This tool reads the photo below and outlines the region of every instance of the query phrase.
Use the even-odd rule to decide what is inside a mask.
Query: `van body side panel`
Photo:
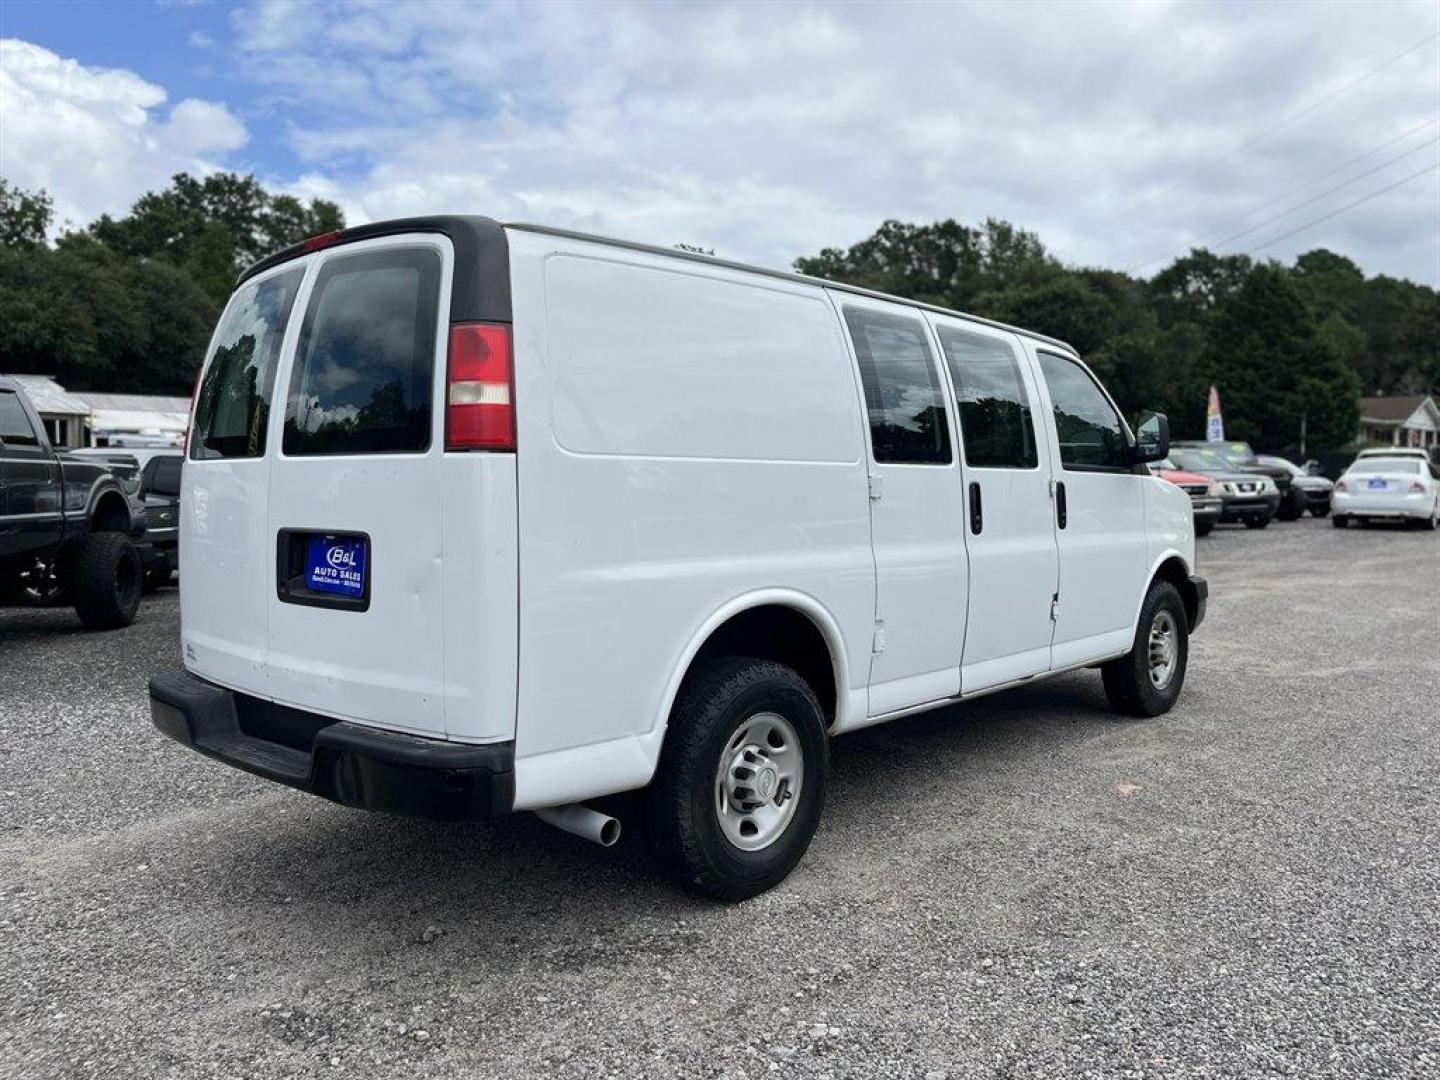
[[[520,650],[516,755],[517,805],[537,805],[525,759],[572,760],[558,752],[593,744],[605,760],[643,754],[649,768],[630,770],[623,787],[645,783],[660,745],[669,688],[693,641],[714,614],[743,595],[783,587],[812,599],[841,630],[851,686],[840,688],[840,711],[851,709],[868,673],[874,590],[861,413],[840,327],[820,289],[562,237],[510,230],[518,437]],[[553,798],[579,791],[549,779],[542,790]]]
[[[474,743],[514,738],[517,670],[518,564],[516,461],[514,454],[456,453],[441,456],[442,545],[442,598],[444,633],[444,706],[447,738]]]
[[[253,386],[253,393],[269,399],[269,423],[257,442],[231,456],[197,457],[192,445],[200,435],[192,433],[181,478],[182,523],[179,532],[179,556],[186,571],[180,594],[183,663],[189,671],[221,685],[262,696],[270,693],[267,668],[269,603],[274,591],[274,545],[267,539],[270,449],[278,446],[276,415],[283,411],[283,396],[276,371],[270,370],[267,386]],[[287,276],[298,275],[297,292],[287,306],[287,325],[273,355],[276,368],[293,349],[299,334],[298,308],[304,301],[310,259],[302,258],[257,276],[233,295],[213,334],[202,379],[216,363],[237,363],[244,367],[259,360],[240,356],[254,338],[265,345],[264,318],[255,305],[259,291]],[[243,319],[249,309],[253,322]],[[226,349],[237,355],[219,355]]]

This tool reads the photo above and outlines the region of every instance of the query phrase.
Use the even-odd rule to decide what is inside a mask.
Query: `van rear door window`
[[[300,267],[244,286],[232,298],[221,320],[196,401],[194,427],[190,448],[191,459],[253,458],[263,456],[268,416],[279,350],[304,269]]]
[[[882,463],[948,464],[951,460],[944,397],[922,322],[914,319],[847,305],[843,311],[856,351],[868,412],[875,461]]]
[[[306,310],[290,384],[282,445],[286,455],[421,453],[430,447],[432,385],[442,258],[434,248],[397,248],[331,257],[320,269]]]

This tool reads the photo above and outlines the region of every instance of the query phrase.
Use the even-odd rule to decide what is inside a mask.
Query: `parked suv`
[[[1279,490],[1268,477],[1249,472],[1236,472],[1220,453],[1203,444],[1177,443],[1172,447],[1170,459],[1184,470],[1206,476],[1215,483],[1222,500],[1220,521],[1226,523],[1242,522],[1247,528],[1264,529],[1276,513],[1281,501]]]
[[[126,485],[132,483],[134,469],[124,482],[107,463],[55,451],[50,445],[40,418],[17,381],[0,375],[0,600],[69,601],[88,630],[119,628],[132,622],[140,599],[144,546],[136,544],[145,534],[143,510]]]
[[[1264,464],[1246,441],[1213,442],[1193,441],[1180,441],[1175,445],[1189,449],[1207,449],[1219,454],[1233,472],[1265,476],[1269,478],[1279,493],[1279,502],[1274,516],[1281,521],[1297,520],[1304,514],[1307,504],[1306,495],[1294,486],[1292,480],[1293,474],[1289,468]]]
[[[1285,458],[1268,455],[1260,455],[1257,460],[1264,466],[1285,471],[1290,475],[1293,489],[1303,495],[1307,509],[1314,517],[1325,517],[1330,513],[1333,482],[1324,476],[1315,474]]]
[[[583,801],[639,788],[661,856],[681,882],[725,899],[750,896],[782,880],[805,853],[826,802],[828,737],[1065,671],[1099,666],[1112,705],[1150,717],[1173,706],[1185,678],[1189,636],[1204,617],[1207,587],[1195,574],[1191,501],[1144,466],[1166,455],[1165,418],[1148,416],[1136,435],[1073,349],[1052,339],[907,300],[693,254],[483,218],[435,217],[360,226],[291,247],[247,270],[219,322],[198,390],[181,490],[182,670],[151,679],[152,716],[160,730],[208,756],[349,805],[448,819],[484,818],[521,809],[602,843],[614,843],[620,824]]]

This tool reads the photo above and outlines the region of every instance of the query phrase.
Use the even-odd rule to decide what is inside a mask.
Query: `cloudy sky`
[[[1064,259],[1151,274],[1191,244],[1284,259],[1322,244],[1352,256],[1368,271],[1440,283],[1440,3],[1416,2],[751,4],[243,2],[3,2],[0,15],[0,173],[21,187],[49,189],[61,217],[77,223],[124,208],[178,170],[251,170],[273,187],[338,199],[353,222],[443,209],[569,226],[667,244],[681,240],[769,266],[863,238],[883,219],[1005,218],[1036,231]]]

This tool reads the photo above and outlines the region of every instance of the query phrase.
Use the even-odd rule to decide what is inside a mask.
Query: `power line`
[[[1263,244],[1249,249],[1246,254],[1252,254],[1261,251],[1310,228],[1368,202],[1432,171],[1440,170],[1440,160],[1422,169],[1398,180],[1361,198],[1314,219],[1269,240]]]
[[[1417,43],[1388,58],[1375,67],[1289,116],[1275,125],[1247,139],[1168,186],[1129,207],[1119,215],[1100,224],[1055,251],[1057,255],[1078,243],[1126,219],[1136,212],[1207,174],[1222,163],[1336,100],[1397,62],[1440,38],[1440,32],[1436,32]]]
[[[1385,161],[1373,168],[1293,206],[1256,224],[1216,242],[1215,246],[1219,248],[1269,225],[1298,210],[1314,204],[1357,182],[1384,170],[1393,164],[1440,142],[1440,136],[1437,136]]]
[[[1237,217],[1228,220],[1191,240],[1185,245],[1187,250],[1208,243],[1214,236],[1287,200],[1318,183],[1344,172],[1352,166],[1394,145],[1419,132],[1440,122],[1440,118],[1431,118],[1351,158],[1342,164],[1308,180],[1296,187],[1267,202],[1254,207]],[[1148,267],[1164,260],[1170,256],[1160,256],[1126,267],[1125,274],[1136,274]],[[1362,179],[1372,173],[1366,173],[1350,179],[1346,184]],[[1402,155],[1398,158],[1391,158],[1387,165],[1407,155]]]

